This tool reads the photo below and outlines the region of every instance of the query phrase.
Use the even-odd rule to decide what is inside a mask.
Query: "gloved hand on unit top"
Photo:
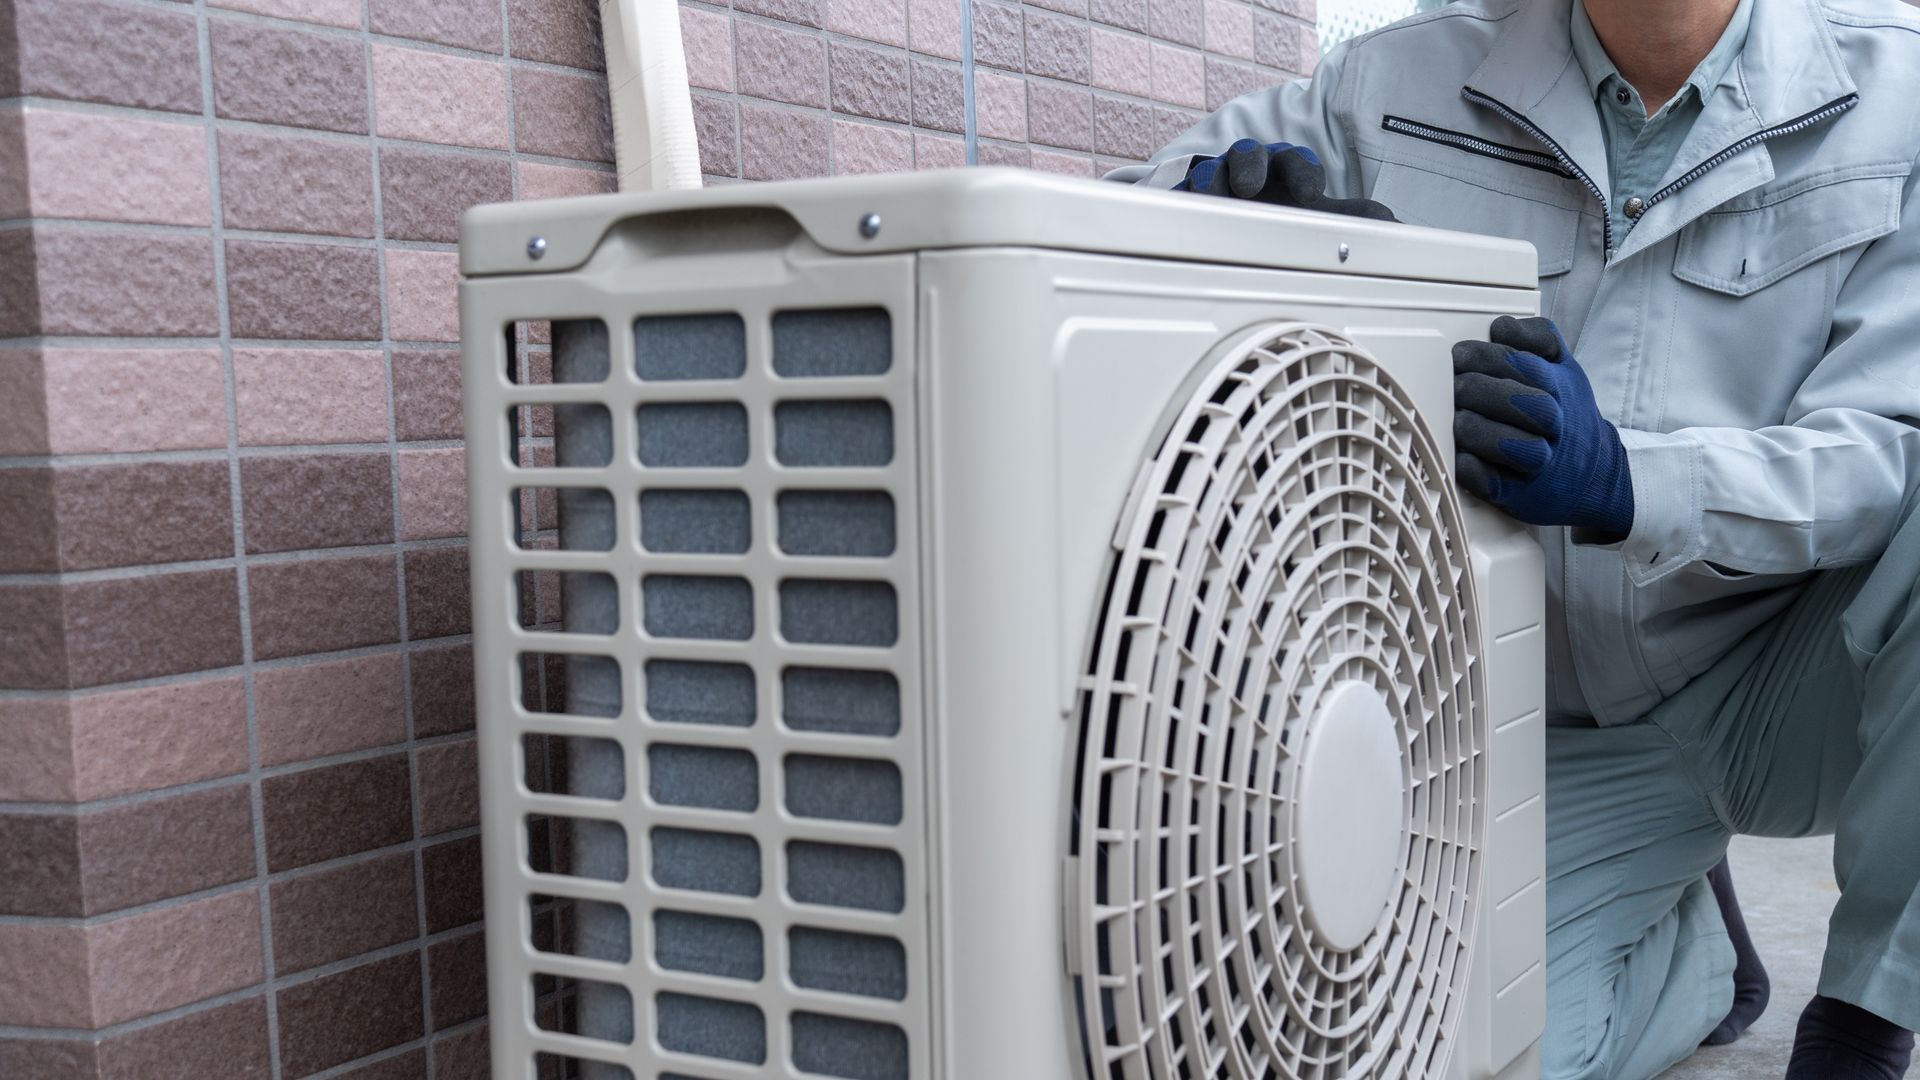
[[[1497,505],[1521,521],[1540,526],[1568,526],[1587,533],[1577,540],[1606,543],[1625,539],[1634,521],[1634,497],[1626,451],[1615,426],[1601,415],[1586,375],[1552,320],[1503,317],[1492,324],[1489,341],[1465,341],[1454,345],[1456,478],[1462,488]]]
[[[1370,200],[1328,198],[1325,192],[1326,171],[1317,154],[1311,148],[1285,143],[1262,144],[1253,139],[1241,139],[1220,155],[1193,163],[1185,180],[1176,189],[1385,221],[1398,220],[1386,206]]]

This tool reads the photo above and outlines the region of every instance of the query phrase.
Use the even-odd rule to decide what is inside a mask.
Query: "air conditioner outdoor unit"
[[[675,1079],[1122,1080],[1536,1076],[1543,1015],[1542,565],[1529,532],[1458,496],[1451,480],[1451,343],[1538,308],[1534,252],[1520,243],[1011,171],[979,170],[477,208],[464,223],[462,309],[494,1076]]]

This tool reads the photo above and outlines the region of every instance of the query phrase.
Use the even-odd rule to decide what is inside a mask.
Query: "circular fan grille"
[[[1407,395],[1374,360],[1329,330],[1283,324],[1246,336],[1199,384],[1131,498],[1085,681],[1072,850],[1077,856],[1075,959],[1090,1077],[1144,1080],[1439,1076],[1464,999],[1484,822],[1485,728],[1477,620],[1458,506],[1432,438]]]

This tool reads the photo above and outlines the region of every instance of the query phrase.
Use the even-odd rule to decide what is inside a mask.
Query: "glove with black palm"
[[[1317,154],[1308,147],[1285,143],[1262,144],[1253,139],[1241,139],[1220,155],[1193,163],[1184,181],[1174,189],[1386,221],[1398,220],[1387,207],[1369,199],[1330,199],[1325,192],[1327,173]]]

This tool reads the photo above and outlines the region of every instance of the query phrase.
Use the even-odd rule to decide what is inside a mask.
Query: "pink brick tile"
[[[1203,0],[1148,0],[1148,29],[1154,38],[1200,48],[1204,43],[1203,21]]]
[[[522,162],[517,165],[519,178],[519,198],[527,200],[608,193],[615,190],[616,184],[613,174],[594,170],[529,162]]]
[[[390,336],[395,340],[418,341],[459,341],[457,295],[459,276],[457,253],[389,249],[386,253]]]
[[[688,77],[691,86],[721,91],[731,91],[733,87],[734,52],[732,38],[733,20],[726,15],[684,5],[679,9]]]
[[[87,927],[94,1023],[101,1026],[118,1023],[255,984],[264,976],[257,892],[241,890]]]
[[[827,0],[826,28],[833,32],[885,44],[903,46],[907,45],[907,0]]]
[[[363,0],[210,0],[207,6],[339,27],[358,28],[361,24]]]
[[[422,836],[432,835],[478,824],[479,815],[477,748],[475,739],[465,739],[423,748],[416,754]]]
[[[1141,37],[1095,27],[1092,32],[1091,53],[1092,82],[1095,87],[1146,97],[1153,93],[1149,41]]]
[[[31,212],[36,216],[185,225],[207,225],[211,221],[205,131],[200,125],[155,122],[61,110],[30,108],[23,112],[26,175]]]
[[[907,0],[910,47],[915,51],[952,60],[962,60],[962,24],[960,0]]]
[[[1031,165],[1036,170],[1076,177],[1097,178],[1094,161],[1089,155],[1064,153],[1035,147],[1031,152]]]
[[[740,94],[763,99],[819,108],[827,105],[827,74],[824,42],[817,34],[781,28],[766,24],[741,21],[736,23],[735,32],[738,39],[737,76]]]
[[[35,455],[48,453],[48,423],[45,387],[45,366],[42,350],[35,348],[0,349],[0,455]]]
[[[836,174],[889,173],[911,171],[914,163],[912,133],[906,130],[837,119],[834,123],[834,165]]]
[[[371,0],[369,6],[370,28],[374,33],[402,37],[498,54],[502,45],[502,11],[498,0]]]
[[[1204,0],[1204,40],[1207,51],[1244,59],[1251,59],[1254,54],[1253,12],[1251,8],[1228,0]]]
[[[222,118],[290,125],[359,134],[367,132],[365,47],[356,37],[291,28],[285,25],[222,18],[209,21],[215,112]]]
[[[91,1027],[92,1006],[87,951],[87,931],[82,927],[40,923],[23,924],[0,924],[0,955],[8,959],[0,968],[0,1023],[36,1026]]]
[[[370,146],[336,139],[295,138],[244,130],[222,130],[219,135],[219,164],[223,222],[226,228],[362,237],[373,236],[373,160]]]
[[[515,148],[521,152],[607,163],[613,162],[612,135],[608,96],[604,80],[517,65],[514,71]]]
[[[1093,93],[1088,90],[1035,81],[1028,87],[1030,141],[1043,145],[1075,150],[1091,151],[1093,132]]]
[[[262,765],[272,766],[406,741],[404,686],[400,654],[388,653],[346,660],[263,670],[255,677],[255,711]]]
[[[373,46],[376,131],[382,137],[497,149],[508,149],[507,98],[504,67],[491,62],[378,44]]]
[[[1316,65],[1319,55],[1318,37],[1313,27],[1262,12],[1256,17],[1254,58],[1260,63],[1298,74],[1309,74]]]
[[[420,450],[404,450],[399,453],[399,473],[402,538],[408,540],[465,535],[468,529],[465,451],[459,448]]]
[[[823,176],[829,175],[828,122],[826,115],[744,104],[741,108],[741,151],[743,177],[755,180],[773,180]]]
[[[38,923],[0,925],[0,951],[9,961],[0,965],[0,1023],[97,1029],[255,984],[263,977],[257,893],[243,890],[85,926]]]
[[[694,120],[702,171],[706,176],[735,177],[739,176],[739,128],[736,102],[731,99],[697,95],[692,100]]]
[[[22,328],[13,332],[63,335],[213,336],[220,329],[212,244],[207,235],[171,235],[88,228],[57,228],[12,231],[3,238],[11,243],[32,239],[38,274],[38,310],[31,315],[33,329]],[[20,256],[0,253],[0,268]]]
[[[244,445],[278,445],[363,442],[384,442],[387,436],[387,400],[384,359],[379,352],[351,350],[300,350],[236,349],[233,359],[239,440]]]
[[[1152,98],[1168,104],[1197,108],[1204,108],[1206,93],[1204,59],[1202,54],[1192,51],[1155,43],[1151,47],[1152,85]]]
[[[930,170],[965,167],[966,163],[966,147],[962,140],[916,132],[914,136],[915,168],[921,170]]]
[[[38,356],[44,372],[47,453],[60,454],[121,452],[219,447],[227,444],[224,379],[219,353],[209,350],[46,349]]]
[[[1024,78],[1001,74],[985,69],[977,69],[975,73],[975,113],[978,132],[983,137],[1019,142],[1027,141],[1028,84]]]
[[[1027,72],[1070,82],[1085,83],[1089,81],[1089,24],[1083,20],[1046,15],[1030,9],[1025,12],[1025,51]]]
[[[1268,86],[1274,82],[1273,78],[1252,65],[1237,63],[1209,55],[1205,62],[1205,107],[1211,110],[1219,108],[1229,101]]]
[[[247,767],[244,683],[236,677],[75,696],[70,700],[68,720],[75,762],[75,798],[89,800],[201,781],[243,772]]]
[[[45,699],[0,699],[0,800],[66,802],[75,801],[76,773],[67,700]]]

